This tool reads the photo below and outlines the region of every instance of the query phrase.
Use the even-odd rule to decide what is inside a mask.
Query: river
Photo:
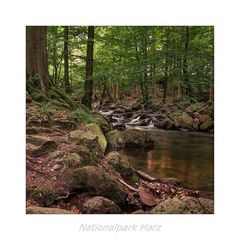
[[[155,148],[150,150],[145,148],[134,148],[136,149],[129,148],[123,149],[122,152],[126,154],[132,166],[135,168],[146,172],[152,176],[161,178],[164,177],[172,177],[180,179],[183,183],[183,185],[189,188],[199,190],[213,192],[214,188],[214,138],[212,134],[193,132],[169,131],[152,129],[150,130],[146,130],[149,134],[156,142]]]

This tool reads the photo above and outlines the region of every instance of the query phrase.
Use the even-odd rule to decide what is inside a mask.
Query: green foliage
[[[149,104],[155,100],[160,101],[159,96],[152,95],[153,89],[162,90],[164,81],[167,81],[167,95],[176,96],[176,88],[181,90],[181,96],[189,98],[190,103],[193,103],[206,93],[213,84],[214,62],[214,28],[211,26],[96,26],[95,31],[94,54],[94,88],[96,94],[101,95],[103,90],[103,86],[108,86],[111,90],[106,94],[111,94],[113,99],[118,99],[120,92],[130,92],[134,89],[138,88],[141,92],[143,104]],[[72,84],[73,94],[73,99],[81,100],[84,90],[84,86],[86,66],[86,60],[87,26],[69,26],[69,58],[70,80]],[[63,26],[52,26],[48,28],[48,46],[49,68],[52,78],[56,86],[60,88],[64,86],[63,73]],[[73,110],[76,108],[63,96],[64,101],[68,103],[69,107]],[[188,29],[188,46],[186,51],[186,29]],[[119,90],[114,90],[117,85]]]
[[[79,108],[75,110],[70,112],[69,114],[69,118],[75,120],[77,120],[83,123],[89,124],[90,123],[94,123],[98,124],[98,121],[90,111],[86,111],[82,109]]]

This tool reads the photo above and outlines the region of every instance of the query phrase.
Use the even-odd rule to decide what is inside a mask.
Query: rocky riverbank
[[[27,213],[32,214],[81,214],[95,213],[99,214],[142,213],[213,213],[213,199],[201,192],[188,189],[182,186],[180,181],[176,179],[159,179],[151,177],[145,173],[132,168],[125,155],[120,154],[117,150],[124,147],[154,147],[154,141],[144,132],[132,129],[122,131],[127,123],[126,121],[123,128],[119,127],[117,123],[123,119],[128,119],[130,123],[137,119],[151,122],[155,119],[163,126],[168,126],[167,122],[163,124],[160,116],[155,113],[144,112],[140,109],[123,110],[119,108],[111,109],[112,113],[107,115],[113,123],[117,117],[119,121],[112,124],[107,118],[96,112],[90,114],[96,121],[90,123],[78,122],[68,111],[61,108],[50,107],[44,110],[35,102],[29,99],[27,105],[26,152],[26,185]],[[175,126],[181,119],[181,127],[192,129],[197,110],[186,112],[191,119],[191,126],[186,124],[183,111],[175,120],[169,116],[177,111],[164,113],[164,123],[169,117]],[[201,112],[198,118],[203,118],[206,112]],[[204,122],[199,121],[199,130]],[[214,129],[213,125],[206,130]]]
[[[214,120],[213,103],[211,102],[203,103],[205,102],[201,102],[193,104],[186,106],[180,106],[176,104],[166,104],[159,107],[153,107],[150,109],[144,109],[140,103],[135,103],[131,106],[126,107],[118,104],[114,104],[103,106],[100,111],[103,114],[108,117],[111,122],[116,129],[123,130],[128,126],[132,127],[155,128],[170,130],[196,131],[200,131],[213,133],[214,129]]]

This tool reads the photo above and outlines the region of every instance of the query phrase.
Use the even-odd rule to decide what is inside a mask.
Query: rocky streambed
[[[134,104],[133,106],[127,107],[116,105],[112,105],[103,107],[100,111],[102,114],[108,117],[110,121],[116,129],[122,130],[128,127],[140,127],[150,129],[156,128],[170,130],[196,131],[209,132],[213,133],[214,129],[214,122],[213,103],[197,103],[188,106],[184,108],[174,104],[167,104],[159,108],[155,108],[144,110],[141,104]]]

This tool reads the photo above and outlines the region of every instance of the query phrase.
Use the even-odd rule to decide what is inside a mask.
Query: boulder
[[[200,110],[204,108],[206,105],[207,104],[202,102],[198,102],[193,104],[192,104],[185,109],[186,112],[189,113],[195,112]]]
[[[113,130],[115,131],[111,131],[105,134],[106,138],[108,147],[112,149],[119,149],[123,147],[124,147],[124,136],[123,132],[118,130]]]
[[[124,134],[124,142],[126,147],[153,147],[154,145],[154,141],[150,138],[146,132],[133,129],[126,129],[125,133]]]
[[[50,154],[47,160],[48,161],[57,161],[57,163],[60,159],[61,160],[62,155],[61,151],[57,150],[51,153]]]
[[[200,125],[200,130],[205,131],[210,130],[212,127],[213,129],[214,123],[212,120],[209,119],[207,120],[203,123]]]
[[[178,111],[175,111],[169,114],[168,116],[171,120],[175,121],[176,119],[182,115],[182,111],[180,110],[176,110]]]
[[[193,124],[192,125],[193,129],[198,130],[199,128],[199,119],[198,118],[194,118],[193,120]]]
[[[100,127],[104,134],[105,133],[109,131],[113,130],[113,126],[109,119],[105,116],[98,112],[92,112],[93,116],[97,119],[99,127]]]
[[[192,127],[193,120],[191,116],[187,113],[185,112],[183,112],[182,117],[182,128],[184,128],[191,129]]]
[[[114,129],[121,130],[122,131],[126,129],[125,123],[122,121],[118,122],[117,123],[113,125]]]
[[[70,153],[64,161],[65,165],[67,165],[69,167],[76,167],[74,168],[80,167],[81,164],[82,166],[82,161],[80,156],[79,154],[74,152],[75,153]]]
[[[102,196],[110,199],[116,203],[119,204],[123,204],[125,201],[126,194],[122,186],[117,182],[108,174],[100,168],[99,167],[91,166],[88,166],[80,168],[74,170],[74,173],[72,178],[71,189],[86,191],[91,194],[97,196]]]
[[[133,117],[133,112],[131,111],[124,113],[123,116],[124,119],[129,119]]]
[[[202,131],[206,131],[211,129],[212,127],[213,129],[214,123],[212,119],[209,115],[204,114],[205,115],[201,115],[199,118],[200,130]]]
[[[32,196],[32,199],[41,206],[43,206],[47,207],[51,205],[55,200],[56,199],[56,195],[52,189],[48,187],[42,186],[40,186],[36,188],[33,190]]]
[[[163,129],[165,129],[169,130],[174,129],[175,124],[174,123],[170,118],[164,118],[166,119],[162,120],[161,125]]]
[[[75,141],[79,144],[83,144],[84,145],[90,150],[94,148],[95,148],[102,151],[104,153],[106,149],[107,145],[107,142],[105,137],[100,129],[97,124],[93,123],[86,125],[86,129],[77,130],[70,132],[70,136],[69,134],[70,139],[74,140]]]
[[[95,149],[91,149],[91,152],[87,147],[80,145],[76,145],[71,149],[71,153],[76,153],[80,156],[81,160],[81,166],[90,165],[96,165],[96,161],[98,160],[98,154],[95,154]]]
[[[121,175],[124,179],[128,179],[132,177],[133,173],[133,171],[128,160],[127,156],[119,153],[120,152],[114,151],[109,153],[108,153],[103,160],[103,163],[110,165],[113,169]]]
[[[131,108],[133,111],[137,111],[141,109],[142,107],[140,103],[134,103],[131,107]]]
[[[145,118],[147,119],[140,120],[139,125],[140,126],[148,126],[151,120],[151,118]]]
[[[26,213],[29,214],[73,214],[75,213],[64,209],[54,208],[41,207],[33,206],[29,206],[28,208],[27,206]]]
[[[122,210],[112,201],[106,198],[99,196],[91,198],[84,203],[82,209],[82,213],[87,214],[118,214],[122,213]]]
[[[214,204],[213,200],[209,199],[201,198],[188,197],[184,197],[180,198],[175,197],[166,200],[162,202],[155,207],[150,211],[150,213],[157,214],[205,214],[214,213]]]
[[[207,121],[208,122],[212,120],[210,116],[205,114],[204,115],[200,115],[199,118],[199,123],[201,124]]]

